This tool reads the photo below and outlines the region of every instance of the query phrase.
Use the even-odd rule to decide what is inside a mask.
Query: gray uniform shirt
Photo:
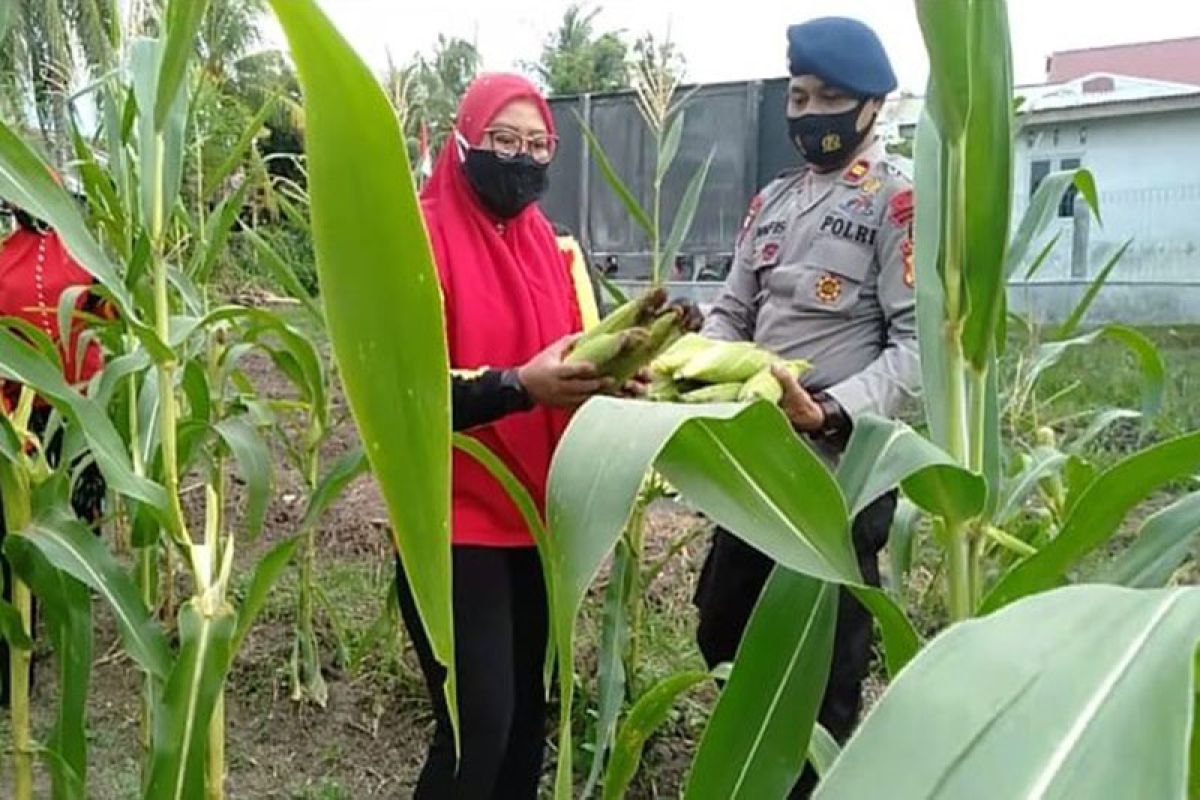
[[[916,395],[920,384],[910,228],[913,209],[910,183],[877,143],[841,174],[818,175],[807,168],[772,181],[753,201],[738,241],[730,275],[703,328],[705,336],[730,341],[751,341],[787,359],[806,358],[813,367],[801,380],[810,392],[822,391],[833,397],[852,419],[865,411],[894,417],[905,399]]]

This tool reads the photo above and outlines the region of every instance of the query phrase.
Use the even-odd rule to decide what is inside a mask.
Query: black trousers
[[[432,701],[436,727],[414,796],[415,800],[535,800],[542,768],[546,730],[546,708],[543,669],[549,625],[544,579],[536,548],[501,548],[456,546],[453,550],[453,594],[461,756],[456,765],[453,735],[443,693],[445,670],[435,660],[417,612],[407,579],[398,563],[399,602],[404,622],[414,644]]]
[[[699,612],[698,644],[710,669],[721,663],[733,661],[746,626],[763,587],[775,564],[771,559],[725,530],[717,529],[698,583],[695,599]],[[846,742],[857,723],[861,707],[861,685],[868,672],[872,652],[873,622],[871,614],[844,588],[840,596],[831,672],[818,717],[819,721],[840,742]],[[878,554],[886,543],[897,500],[895,492],[882,497],[863,510],[853,522],[852,533],[860,568],[866,581],[872,585],[879,586]],[[816,786],[817,776],[809,765],[789,797],[793,800],[806,800]]]

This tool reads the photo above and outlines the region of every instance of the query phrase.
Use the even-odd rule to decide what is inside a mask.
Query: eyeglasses
[[[540,164],[549,164],[557,152],[558,140],[556,136],[544,134],[525,137],[510,128],[489,128],[483,132],[495,154],[502,159],[511,159],[526,151],[533,161]]]

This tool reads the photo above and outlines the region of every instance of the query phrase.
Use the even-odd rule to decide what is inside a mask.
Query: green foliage
[[[592,8],[573,2],[564,12],[558,28],[546,38],[539,62],[526,66],[534,72],[551,95],[562,95],[620,90],[629,86],[629,72],[627,62],[629,50],[620,32],[614,31],[600,33],[596,31],[596,19],[603,9],[599,7]],[[653,43],[643,44],[644,58],[654,58]],[[671,64],[676,63],[671,51]]]

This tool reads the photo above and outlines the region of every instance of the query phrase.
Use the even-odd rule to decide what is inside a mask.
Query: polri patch
[[[829,233],[835,236],[867,246],[874,246],[878,235],[878,229],[869,225],[858,223],[837,215],[830,214],[825,217],[820,226],[819,231],[823,233]]]

